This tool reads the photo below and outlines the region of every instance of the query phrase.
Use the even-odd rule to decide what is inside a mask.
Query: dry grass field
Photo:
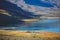
[[[39,31],[23,31],[11,30],[0,30],[0,40],[60,40],[60,33],[49,32]]]

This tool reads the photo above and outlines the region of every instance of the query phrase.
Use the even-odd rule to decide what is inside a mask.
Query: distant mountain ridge
[[[35,15],[33,13],[22,10],[21,8],[14,4],[13,4],[10,2],[3,0],[1,1],[0,2],[1,6],[0,4],[0,9],[4,9],[5,10],[10,14],[13,16],[16,16],[22,18],[20,17],[25,18],[30,18]]]

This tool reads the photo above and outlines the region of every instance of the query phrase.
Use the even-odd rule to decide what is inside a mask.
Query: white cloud
[[[33,12],[33,13],[38,15],[39,14],[46,14],[55,13],[59,13],[60,12],[60,8],[57,7],[60,7],[60,0],[51,0],[45,1],[47,0],[40,0],[42,1],[51,3],[53,5],[55,6],[50,8],[38,6],[30,5],[25,3],[24,0],[6,0],[9,1],[15,4],[19,7],[20,7],[24,10],[26,11]],[[54,4],[55,4],[56,5],[54,5]]]

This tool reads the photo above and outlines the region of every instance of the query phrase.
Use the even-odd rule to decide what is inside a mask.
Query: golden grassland
[[[60,40],[60,33],[49,32],[39,31],[32,31],[34,30],[30,31],[24,30],[26,31],[20,30],[0,30],[0,40]]]
[[[37,32],[31,31],[33,32],[29,31],[24,31],[20,30],[22,31],[13,30],[15,31],[11,30],[0,30],[0,35],[9,35],[13,36],[11,35],[15,36],[19,36],[32,37],[32,36],[39,37],[48,37],[52,38],[55,37],[60,38],[60,33],[48,32],[41,31]]]

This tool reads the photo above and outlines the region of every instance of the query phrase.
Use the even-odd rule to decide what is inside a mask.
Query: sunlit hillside
[[[60,39],[60,33],[49,32],[39,31],[34,32],[36,31],[24,31],[20,30],[22,31],[13,30],[15,31],[11,30],[0,30],[0,34],[5,35],[9,35],[18,36],[25,36],[30,37],[34,35],[40,37],[59,37]],[[23,35],[23,34],[24,34],[25,35]]]

